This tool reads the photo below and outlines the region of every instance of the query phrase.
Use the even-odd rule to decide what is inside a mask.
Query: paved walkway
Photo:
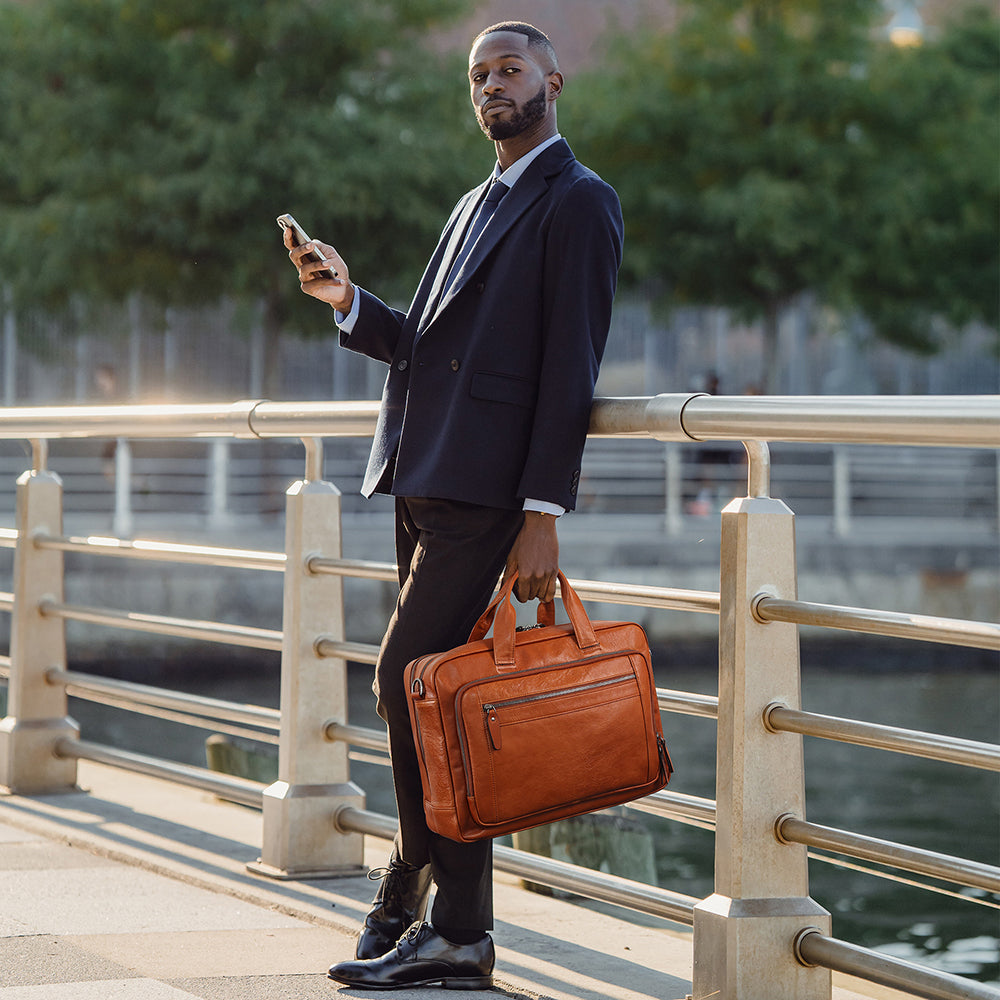
[[[353,937],[374,887],[365,877],[299,882],[275,882],[250,875],[243,866],[256,858],[261,832],[261,813],[161,781],[81,761],[78,780],[84,791],[36,798],[0,797],[0,1000],[326,1000],[374,995],[330,983],[325,968],[353,955]],[[495,989],[462,994],[494,1000],[683,1000],[691,991],[691,932],[650,918],[637,925],[615,915],[523,891],[512,877],[498,875],[496,894],[498,960]],[[835,991],[836,1000],[903,997],[882,988],[845,980]],[[367,837],[366,860],[372,867],[383,864],[388,844]],[[389,995],[442,1000],[441,989],[414,989]]]

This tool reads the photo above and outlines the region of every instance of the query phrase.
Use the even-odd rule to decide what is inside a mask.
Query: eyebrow
[[[492,61],[512,59],[517,59],[521,61],[526,61],[526,56],[521,53],[508,53],[495,57]],[[469,71],[470,73],[485,64],[481,61],[470,66]]]

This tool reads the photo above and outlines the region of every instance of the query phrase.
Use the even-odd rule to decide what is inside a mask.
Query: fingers
[[[522,603],[536,599],[544,603],[554,600],[557,580],[557,573],[553,572],[543,575],[526,577],[520,575],[514,586],[514,592],[517,599]]]
[[[514,587],[515,597],[522,602],[533,600],[551,601],[554,597],[558,571],[558,542],[555,525],[556,518],[529,511],[508,558],[506,580],[515,569],[519,575]]]

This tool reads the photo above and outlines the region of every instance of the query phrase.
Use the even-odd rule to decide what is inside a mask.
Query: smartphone
[[[311,242],[311,239],[297,222],[291,214],[282,214],[277,217],[276,222],[282,230],[288,230],[292,232],[294,245],[299,246]],[[330,278],[339,278],[338,272],[332,268],[326,268],[325,271],[316,271],[316,277],[321,277],[325,274]],[[304,259],[312,261],[318,261],[322,259],[316,252],[310,251]]]

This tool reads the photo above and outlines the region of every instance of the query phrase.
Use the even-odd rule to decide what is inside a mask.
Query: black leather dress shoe
[[[347,986],[371,990],[388,990],[421,986],[441,986],[453,989],[486,989],[491,987],[495,955],[493,942],[489,935],[472,944],[456,945],[441,937],[429,923],[414,923],[399,940],[394,950],[377,959],[342,962],[330,968],[329,978]]]
[[[414,922],[421,921],[425,915],[431,884],[430,866],[419,867],[411,865],[399,858],[394,849],[387,868],[372,869],[368,877],[374,880],[381,878],[382,882],[364,922],[356,947],[356,958],[365,960],[379,957],[392,950],[397,941]]]

